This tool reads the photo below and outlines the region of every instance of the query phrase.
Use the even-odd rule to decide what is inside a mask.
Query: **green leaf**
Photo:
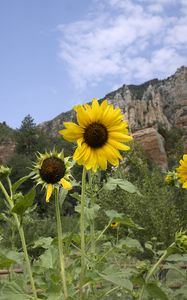
[[[173,254],[169,256],[164,260],[168,261],[177,262],[182,262],[180,261],[184,262],[187,262],[187,254],[182,254],[184,255],[178,254]]]
[[[30,296],[26,294],[25,290],[19,285],[15,282],[12,281],[10,282],[3,283],[2,287],[1,285],[0,298],[2,300],[28,300],[32,298]]]
[[[139,241],[135,239],[133,239],[129,237],[128,237],[124,240],[122,240],[118,243],[120,244],[116,246],[119,248],[123,248],[124,247],[131,250],[135,250],[138,251],[143,252],[143,249]]]
[[[89,222],[95,219],[96,215],[100,208],[101,207],[97,204],[93,204],[95,205],[91,208],[85,207],[84,209],[84,213],[86,222]],[[80,205],[78,205],[75,207],[75,211],[80,213],[81,208]]]
[[[135,223],[134,222],[130,217],[126,216],[125,216],[121,213],[116,212],[118,211],[112,210],[108,210],[105,212],[107,216],[108,216],[111,221],[118,222],[121,224],[126,225],[126,226],[140,230],[144,229],[143,228],[137,224]]]
[[[51,237],[43,237],[34,242],[33,249],[39,247],[46,249],[48,249],[51,244],[53,240]]]
[[[30,173],[30,174],[21,178],[12,185],[12,192],[15,193],[17,189],[18,189],[21,184],[22,184],[28,179],[32,176],[33,176],[33,172]]]
[[[125,179],[120,179],[109,177],[107,182],[104,186],[104,189],[111,191],[111,190],[115,190],[117,187],[118,186],[122,189],[130,193],[136,193],[141,196],[142,196],[140,192],[138,191],[137,187],[135,187],[132,183]]]
[[[119,218],[123,218],[123,214],[116,212],[118,211],[112,210],[108,210],[106,211],[105,212],[106,216],[107,214],[107,218],[108,216],[110,220],[112,220],[116,218],[116,219]]]
[[[73,193],[69,195],[75,199],[80,202],[81,200],[81,195],[76,192]]]
[[[129,291],[132,291],[133,289],[133,285],[131,281],[129,280],[124,272],[116,272],[118,273],[106,274],[99,273],[100,276],[107,281],[111,282],[116,285],[120,287],[124,288]]]
[[[40,267],[43,268],[50,269],[54,269],[55,264],[58,259],[58,252],[57,248],[53,245],[51,245],[50,248],[45,251],[39,258],[36,264],[35,265]]]
[[[62,206],[66,197],[68,193],[68,190],[67,190],[63,188],[61,190],[60,188],[59,199],[60,206]]]
[[[23,252],[19,252],[15,250],[11,250],[7,251],[6,249],[6,256],[10,259],[15,261],[15,263],[21,265],[23,262]]]
[[[129,227],[134,228],[139,230],[143,230],[143,228],[137,224],[135,223],[134,222],[130,217],[124,216],[126,217],[124,217],[120,219],[115,220],[118,222],[118,221],[122,224],[127,225]]]
[[[16,261],[12,259],[8,258],[8,257],[1,253],[0,254],[0,268],[10,268],[10,266],[16,263]]]
[[[163,290],[159,287],[155,284],[157,283],[149,283],[146,285],[146,289],[150,296],[154,298],[155,299],[165,300],[169,300],[167,296]]]
[[[32,188],[27,194],[19,198],[18,200],[14,206],[12,210],[12,212],[17,213],[15,214],[22,215],[31,205],[32,207],[33,202],[35,198],[36,192],[35,188]]]

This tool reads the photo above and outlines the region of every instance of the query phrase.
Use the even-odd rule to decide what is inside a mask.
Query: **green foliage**
[[[186,300],[186,273],[184,269],[186,260],[185,255],[181,257],[173,251],[177,251],[176,240],[172,249],[163,251],[174,239],[174,234],[187,226],[186,214],[187,204],[187,196],[184,190],[165,185],[163,176],[141,149],[141,147],[135,145],[131,152],[126,155],[124,160],[119,168],[112,168],[109,176],[105,173],[95,175],[89,172],[87,177],[84,212],[85,252],[84,258],[85,262],[83,287],[84,299],[93,300],[97,299],[156,300]],[[34,279],[37,289],[39,299],[51,300],[64,298],[60,273],[59,258],[59,240],[62,244],[64,252],[69,296],[67,300],[80,300],[81,255],[82,238],[79,228],[79,216],[81,212],[80,186],[78,183],[70,195],[66,190],[59,194],[63,236],[57,238],[57,232],[54,199],[51,198],[50,204],[46,204],[43,193],[37,189],[37,194],[28,174],[32,165],[34,151],[50,147],[54,141],[57,150],[65,146],[66,155],[71,154],[73,150],[71,146],[66,148],[66,143],[62,139],[42,136],[31,117],[27,116],[22,123],[17,136],[17,151],[8,164],[12,169],[11,177],[13,185],[5,181],[5,188],[10,195],[11,205],[6,198],[6,193],[0,195],[5,204],[1,210],[0,218],[1,234],[0,268],[13,268],[18,265],[23,266],[24,262],[20,235],[20,228],[24,228],[26,235],[26,243],[31,260]],[[5,278],[0,283],[0,299],[34,299],[32,295],[28,276],[17,275],[11,272],[9,279]],[[165,257],[161,265],[157,263],[159,258],[168,251],[172,258]],[[180,250],[186,248],[186,234],[180,241]],[[74,171],[79,181],[82,168],[75,166]],[[146,277],[150,270],[155,270],[147,281]],[[119,223],[115,229],[110,226],[112,222]],[[76,201],[75,213],[72,214],[74,204],[71,200]],[[16,231],[15,223],[16,217],[18,221],[18,231]],[[179,283],[178,288],[174,290],[172,286]],[[173,141],[168,142],[172,147]],[[3,182],[8,179],[3,177]],[[36,209],[36,202],[39,208]]]
[[[16,139],[16,153],[21,154],[29,156],[30,158],[34,158],[36,151],[41,151],[45,146],[47,142],[47,141],[44,136],[45,135],[42,135],[34,122],[34,119],[29,115],[27,115],[22,122],[21,127],[17,130]]]
[[[183,144],[184,143],[183,138],[183,130],[179,128],[175,127],[173,127],[169,130],[165,129],[160,123],[158,126],[158,132],[164,137],[165,141],[165,147],[168,158],[168,162],[169,168],[175,167],[176,166],[176,162],[178,162],[181,157],[182,157],[184,149]]]
[[[2,122],[4,123],[0,123],[0,143],[7,143],[14,140],[15,138],[15,134],[14,130],[7,125],[6,122]]]
[[[99,196],[98,204],[101,206],[97,224],[101,226],[105,220],[103,217],[104,211],[114,208],[119,212],[131,217],[139,225],[145,230],[134,233],[137,238],[142,242],[149,240],[154,236],[166,246],[173,240],[176,230],[187,226],[186,214],[187,204],[187,196],[185,191],[180,191],[174,187],[170,187],[165,184],[163,176],[158,169],[151,165],[148,159],[143,154],[140,148],[138,148],[140,155],[137,155],[138,152],[134,149],[129,155],[121,166],[121,167],[113,171],[110,176],[114,178],[113,181],[126,183],[127,179],[134,183],[134,184],[139,191],[141,196],[136,193],[128,193],[122,188],[115,186],[112,181],[108,191],[103,189]]]

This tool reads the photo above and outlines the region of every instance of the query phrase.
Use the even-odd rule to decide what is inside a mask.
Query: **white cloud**
[[[68,26],[61,25],[57,28],[61,31],[59,55],[62,61],[66,64],[69,74],[77,88],[84,88],[88,85],[96,85],[105,81],[109,76],[120,81],[124,80],[124,84],[130,81],[138,80],[142,82],[153,77],[169,75],[170,72],[174,72],[176,68],[183,64],[187,64],[187,58],[183,54],[187,49],[187,19],[182,9],[187,3],[183,0],[179,0],[180,3],[175,0],[158,0],[156,4],[154,0],[102,0],[102,6],[100,1],[96,0],[93,3],[93,12],[88,14],[83,20],[69,24]],[[169,4],[174,7],[168,15],[167,8]]]

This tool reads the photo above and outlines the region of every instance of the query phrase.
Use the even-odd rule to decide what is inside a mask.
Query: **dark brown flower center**
[[[87,144],[91,147],[94,148],[98,148],[103,146],[107,141],[108,137],[108,133],[106,127],[99,123],[97,123],[96,122],[91,124],[85,129],[84,135],[84,139]]]
[[[51,157],[46,159],[45,159],[42,164],[41,168],[39,171],[41,177],[43,181],[53,184],[59,182],[61,178],[63,178],[66,170],[64,162],[59,158],[55,157]]]

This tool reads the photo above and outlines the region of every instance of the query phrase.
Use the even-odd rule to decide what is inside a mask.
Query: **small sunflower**
[[[128,123],[124,121],[124,117],[121,112],[120,108],[114,108],[112,104],[109,105],[105,99],[99,106],[97,99],[93,99],[91,107],[89,104],[79,105],[74,108],[77,114],[77,124],[70,122],[64,122],[66,129],[60,130],[59,133],[67,140],[71,142],[77,142],[77,147],[73,156],[73,159],[80,165],[84,165],[87,170],[92,169],[95,173],[98,167],[105,171],[107,167],[107,161],[114,166],[119,166],[119,161],[122,157],[119,150],[127,151],[131,148],[123,143],[128,142],[134,139],[128,135]]]
[[[180,166],[177,168],[176,169],[177,173],[178,181],[183,184],[182,187],[183,188],[187,188],[187,154],[184,154],[183,157],[183,161],[181,158],[180,162]]]
[[[62,185],[64,189],[68,190],[72,188],[72,186],[69,180],[69,179],[71,175],[70,173],[71,165],[69,161],[69,157],[64,158],[64,154],[62,150],[60,153],[59,153],[54,150],[50,153],[46,152],[43,154],[39,153],[37,157],[37,160],[34,166],[33,170],[35,174],[33,178],[34,179],[36,180],[37,184],[41,184],[45,189],[46,187],[46,202],[49,202],[49,200],[52,194],[53,190],[56,185]]]
[[[115,229],[119,227],[120,226],[120,222],[115,222],[115,221],[111,223],[110,226],[112,229]]]
[[[165,183],[168,185],[172,185],[174,186],[175,184],[176,188],[178,186],[177,175],[175,171],[168,171],[164,178]]]

